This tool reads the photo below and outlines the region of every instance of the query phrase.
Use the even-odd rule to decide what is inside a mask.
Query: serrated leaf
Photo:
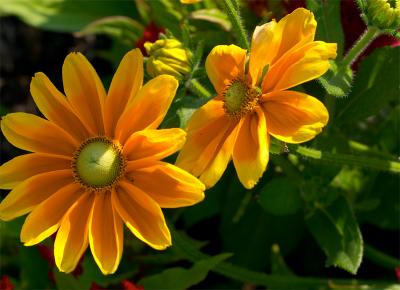
[[[376,50],[362,62],[355,80],[354,87],[344,108],[339,112],[337,120],[342,125],[355,121],[358,121],[377,113],[382,107],[390,101],[394,101],[398,100],[400,71],[400,48],[385,47]]]
[[[329,70],[321,77],[318,80],[328,94],[336,97],[341,98],[346,96],[350,93],[352,85],[353,79],[353,72],[350,67],[344,68],[338,68],[335,62],[331,60],[331,65]]]
[[[258,201],[265,211],[271,214],[280,216],[293,214],[300,210],[302,203],[299,192],[298,188],[287,178],[277,178],[265,184],[261,191]]]
[[[193,265],[190,269],[186,269],[178,267],[168,269],[158,274],[151,276],[149,276],[139,281],[138,284],[143,285],[146,290],[157,289],[168,289],[181,290],[187,289],[192,286],[197,284],[206,278],[208,272],[216,266],[221,262],[233,255],[225,253],[198,262]]]
[[[92,34],[104,34],[123,42],[126,42],[132,46],[137,39],[142,35],[144,30],[144,26],[138,22],[128,17],[122,16],[110,16],[95,21],[91,23],[85,27],[81,30],[75,33],[75,36],[79,37]]]
[[[212,9],[207,9],[197,10],[192,12],[189,17],[192,19],[197,20],[202,20],[210,22],[218,25],[224,29],[225,31],[229,31],[231,28],[231,23],[228,19],[225,13],[224,14],[221,10],[214,8]]]
[[[342,196],[340,196],[329,205],[325,207],[317,204],[314,210],[306,219],[307,226],[314,237],[327,256],[326,266],[337,266],[355,275],[362,261],[363,249],[363,243],[362,236],[353,212],[347,200]]]
[[[2,0],[0,3],[0,16],[15,15],[27,24],[44,29],[57,31],[74,32],[79,30],[97,19],[114,15],[122,15],[134,17],[135,9],[134,3],[130,1],[118,1],[117,3],[113,0],[97,0],[87,1],[65,0]]]

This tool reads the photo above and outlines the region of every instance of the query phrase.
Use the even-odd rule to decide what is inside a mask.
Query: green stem
[[[296,145],[292,145],[289,147],[291,150],[291,152],[296,153],[304,157],[306,157],[323,162],[327,163],[331,163],[339,165],[350,165],[373,169],[376,170],[388,171],[390,172],[400,174],[400,162],[389,160],[385,160],[374,158],[347,154],[335,153],[324,152],[314,149]]]
[[[235,10],[235,6],[232,1],[233,0],[224,0],[225,9],[232,24],[232,28],[235,30],[236,34],[239,39],[240,45],[248,50],[249,50],[250,47],[246,32],[243,25],[242,21],[240,17],[239,12],[236,8]]]
[[[364,251],[365,257],[378,265],[392,270],[397,267],[400,267],[400,260],[399,260],[388,255],[380,251],[369,245],[365,244],[364,245]]]
[[[338,287],[351,286],[351,289],[364,289],[367,285],[370,287],[383,287],[390,285],[390,282],[363,281],[350,279],[328,279],[312,277],[302,277],[282,275],[272,275],[254,271],[226,262],[220,262],[212,271],[232,279],[246,283],[250,283],[272,288],[287,289],[315,289],[328,288],[332,289]],[[179,251],[185,258],[195,263],[201,260],[210,258],[212,257],[198,250],[192,245],[190,240],[187,239],[179,233],[170,224],[170,229],[173,235],[173,242],[175,249]]]
[[[195,79],[191,79],[187,84],[187,88],[194,94],[201,98],[205,98],[208,99],[212,96],[210,92],[202,85]]]
[[[343,69],[349,66],[354,62],[356,61],[358,57],[370,43],[371,42],[381,33],[379,29],[371,26],[367,28],[363,35],[358,39],[356,43],[350,50],[343,59],[340,65]]]

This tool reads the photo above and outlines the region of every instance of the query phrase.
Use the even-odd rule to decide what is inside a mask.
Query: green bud
[[[190,63],[190,59],[192,55],[190,51],[184,47],[182,43],[175,39],[160,39],[153,43],[147,42],[144,45],[145,48],[149,56],[146,68],[148,73],[153,77],[163,74],[171,75],[180,80],[182,79],[184,75],[189,73],[191,69]]]
[[[365,13],[369,23],[370,24],[382,30],[395,30],[399,29],[400,25],[400,0],[393,1],[387,0],[367,0],[365,7]]]

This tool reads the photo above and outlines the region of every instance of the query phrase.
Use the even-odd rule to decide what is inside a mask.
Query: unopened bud
[[[400,0],[393,1],[385,0],[368,0],[366,3],[366,15],[368,19],[369,23],[377,27],[382,30],[395,30],[399,29],[400,25]]]

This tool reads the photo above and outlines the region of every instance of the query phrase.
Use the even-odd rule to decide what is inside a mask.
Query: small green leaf
[[[363,243],[362,236],[353,212],[347,200],[342,195],[328,206],[324,207],[316,203],[315,208],[306,219],[307,226],[316,240],[327,256],[326,266],[335,265],[355,275],[362,261],[363,249]]]
[[[302,205],[300,196],[298,188],[287,178],[277,178],[265,184],[261,190],[261,194],[258,200],[263,209],[270,213],[274,215],[288,215],[296,213],[300,209]]]
[[[331,66],[329,70],[321,77],[318,80],[325,90],[330,95],[340,98],[347,96],[351,90],[353,78],[353,72],[350,67],[344,68],[339,69],[334,61],[331,61]]]
[[[192,19],[197,20],[202,20],[210,22],[218,25],[224,29],[225,31],[229,31],[231,28],[231,24],[227,17],[225,13],[224,14],[221,10],[214,8],[212,9],[207,9],[197,10],[192,12],[189,17]]]
[[[167,269],[159,274],[147,277],[139,281],[138,284],[144,285],[145,290],[158,289],[168,289],[181,290],[187,289],[192,286],[197,284],[206,278],[208,272],[216,266],[221,262],[233,255],[225,253],[211,258],[205,259],[195,263],[192,268],[188,269],[181,268],[179,267]]]
[[[133,46],[134,43],[143,33],[144,28],[142,24],[128,17],[122,16],[110,16],[95,21],[91,23],[85,27],[81,30],[75,33],[75,36],[79,37],[91,34],[104,34],[123,42],[125,42],[131,46]]]
[[[157,25],[167,28],[175,37],[180,38],[181,34],[182,34],[182,30],[180,26],[180,21],[182,20],[182,16],[179,12],[174,5],[174,1],[166,0],[159,0],[155,1],[147,1],[147,2],[151,8],[152,16]]]

